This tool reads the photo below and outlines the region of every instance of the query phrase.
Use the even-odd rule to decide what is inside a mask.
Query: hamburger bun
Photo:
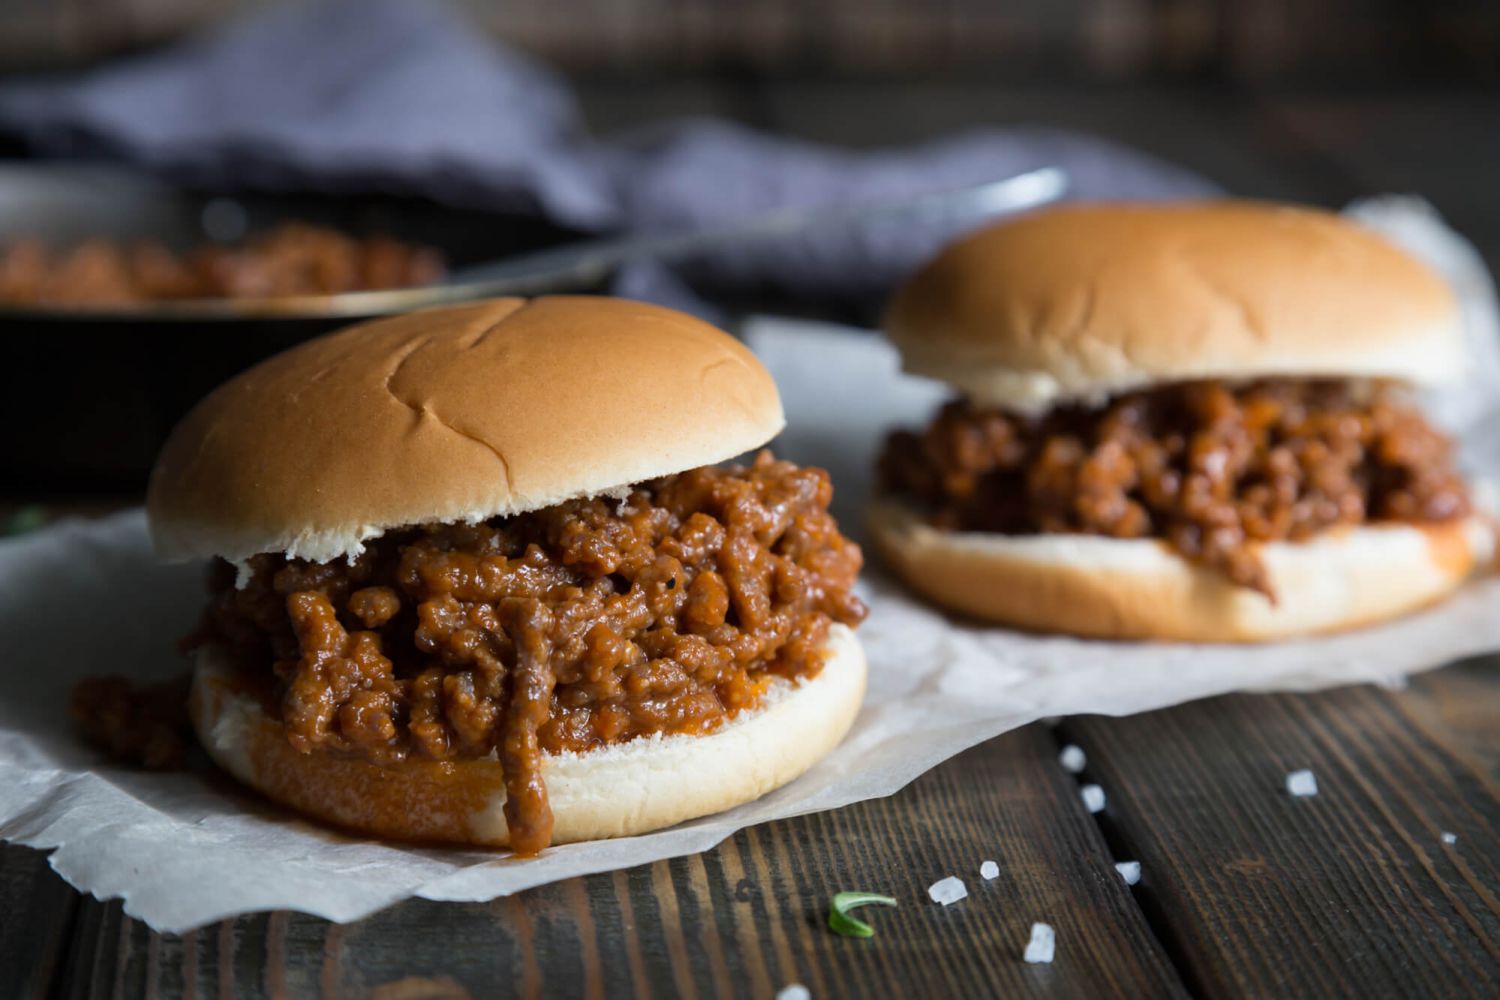
[[[679,735],[637,740],[584,753],[544,756],[542,770],[554,818],[552,844],[640,834],[756,800],[802,774],[840,742],[857,714],[865,688],[867,663],[852,630],[837,623],[830,628],[823,668],[815,678],[798,683],[780,681],[760,708],[707,735]],[[288,742],[281,724],[245,686],[218,647],[206,647],[198,654],[189,708],[193,725],[208,755],[243,783],[300,812],[345,829],[392,840],[508,847],[509,837],[503,810],[505,796],[502,766],[493,758],[439,762],[409,760],[396,767],[380,766],[355,757],[326,753],[301,754]]]
[[[745,698],[769,684],[764,701],[731,715],[692,705],[678,724],[667,688],[625,692],[630,685],[668,684],[667,670],[623,673],[672,656],[631,646],[640,629],[677,630],[652,601],[650,588],[675,589],[687,553],[665,583],[620,565],[605,570],[607,518],[640,533],[630,545],[659,545],[623,503],[638,483],[720,462],[765,444],[785,422],[776,386],[756,358],[734,338],[689,316],[656,306],[597,296],[497,300],[430,310],[359,325],[300,345],[225,383],[189,414],[168,441],[151,480],[147,512],[157,547],[168,559],[219,556],[242,565],[239,586],[259,582],[272,623],[235,619],[199,651],[189,713],[202,745],[219,765],[277,802],[350,830],[385,838],[540,850],[548,844],[641,833],[747,802],[795,778],[842,740],[862,702],[866,662],[852,630],[834,621],[824,647],[796,652],[804,678],[794,683],[747,664]],[[367,542],[395,528],[486,521],[602,493],[621,499],[619,506],[594,505],[559,529],[593,533],[592,564],[530,522],[523,556],[480,554],[454,543],[469,576],[435,550],[415,555],[419,543],[393,542],[402,560],[423,559],[411,577],[362,576],[364,590],[402,609],[366,614],[331,598]],[[614,708],[611,732],[659,732],[629,740],[592,731],[563,745],[592,748],[552,756],[539,750],[537,707],[553,720],[563,691],[552,660],[565,655],[589,671],[568,689]],[[400,668],[441,673],[439,706],[457,705],[457,715],[425,719],[432,745],[465,750],[378,762],[365,752],[411,736],[400,728],[413,696],[394,684]],[[329,564],[313,595],[281,593],[244,564],[262,552]],[[346,723],[343,709],[381,682],[380,725],[345,743],[320,738]],[[294,631],[300,654],[296,677],[278,689],[261,631]],[[629,619],[605,599],[630,592],[642,578],[641,610]],[[511,625],[502,604],[537,604],[531,625]],[[506,789],[519,779],[534,797],[505,815]],[[534,700],[526,729],[511,718],[518,689]],[[340,705],[328,720],[309,721],[308,703]],[[296,682],[306,684],[297,709],[276,706]],[[359,666],[323,666],[359,647]],[[586,650],[553,654],[557,634]]]
[[[751,352],[732,337],[690,316],[658,306],[600,296],[494,300],[432,309],[360,324],[297,346],[243,373],[206,397],[171,433],[150,479],[147,507],[155,549],[168,561],[217,556],[236,563],[266,551],[323,563],[360,552],[365,540],[402,525],[478,521],[540,508],[734,457],[768,442],[785,424],[775,382]]]
[[[940,530],[927,525],[914,511],[892,500],[881,500],[872,507],[868,525],[876,552],[915,590],[943,608],[1024,629],[1103,639],[1151,639],[1204,642],[1253,642],[1350,629],[1415,610],[1449,596],[1478,567],[1493,558],[1495,538],[1490,524],[1479,518],[1428,525],[1375,525],[1333,530],[1306,542],[1265,544],[1259,550],[1278,601],[1233,583],[1220,572],[1194,565],[1155,539],[1116,539],[1075,534],[1013,536]]]
[[[1237,200],[1172,203],[1075,204],[1049,209],[976,232],[948,247],[897,291],[888,310],[885,330],[901,351],[905,370],[948,382],[980,403],[1033,414],[1069,401],[1093,403],[1140,386],[1202,378],[1245,379],[1262,376],[1389,377],[1423,384],[1450,380],[1464,372],[1465,356],[1457,302],[1442,278],[1382,237],[1331,212]]]

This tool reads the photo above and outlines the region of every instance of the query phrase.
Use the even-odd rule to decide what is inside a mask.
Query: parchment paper
[[[184,668],[172,645],[194,621],[202,599],[197,568],[158,566],[150,556],[143,516],[134,511],[101,521],[69,523],[0,545],[0,626],[6,683],[0,691],[0,837],[54,851],[50,863],[72,885],[101,897],[124,896],[126,911],[162,931],[182,931],[232,914],[290,907],[344,922],[407,897],[478,901],[560,879],[704,850],[744,826],[893,793],[922,772],[968,746],[1039,718],[1089,712],[1125,715],[1237,689],[1303,690],[1362,681],[1387,681],[1467,655],[1500,648],[1500,578],[1478,581],[1448,603],[1407,620],[1344,636],[1253,648],[1104,643],[1031,636],[955,623],[904,596],[899,587],[871,572],[862,585],[872,613],[860,630],[871,667],[868,700],[845,744],[802,778],[756,803],[651,835],[557,848],[532,861],[477,851],[389,846],[333,834],[262,802],[215,773],[146,774],[109,766],[75,738],[66,716],[67,691],[76,678],[103,671],[165,677]],[[761,319],[745,331],[780,383],[791,428],[776,445],[781,454],[830,468],[838,485],[836,511],[856,534],[873,454],[887,426],[923,421],[943,394],[941,387],[897,374],[894,354],[870,333]],[[1444,268],[1463,292],[1475,336],[1496,338],[1493,293],[1479,259],[1418,202],[1386,202],[1360,211]],[[1491,351],[1476,367],[1472,393],[1449,397],[1443,418],[1465,430],[1465,449],[1485,475],[1500,475],[1500,422],[1484,406],[1500,399],[1500,362]]]

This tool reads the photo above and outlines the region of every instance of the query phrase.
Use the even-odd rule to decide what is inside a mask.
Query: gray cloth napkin
[[[661,233],[715,226],[785,207],[872,201],[981,183],[1051,163],[1069,171],[1071,198],[1159,198],[1209,194],[1214,187],[1188,172],[1096,138],[1041,128],[980,129],[909,149],[859,152],[823,147],[708,119],[680,122],[605,141],[585,135],[571,93],[552,73],[472,29],[444,4],[393,0],[320,0],[274,8],[164,51],[66,80],[23,82],[0,88],[0,129],[19,135],[42,155],[121,160],[181,182],[208,189],[408,193],[460,205],[543,215],[562,225],[587,231]],[[792,239],[743,246],[667,273],[647,265],[619,276],[623,294],[692,304],[690,288],[770,291],[840,302],[870,302],[972,220],[919,225],[879,223],[823,229]]]
[[[619,222],[609,184],[582,133],[572,96],[552,74],[518,52],[496,47],[442,4],[393,0],[321,0],[280,6],[190,40],[172,49],[70,79],[19,83],[0,89],[0,128],[19,134],[45,155],[123,160],[205,188],[322,191],[396,191],[428,195],[450,203],[543,213],[566,225],[599,229]]]
[[[905,195],[958,190],[1053,164],[1068,171],[1068,199],[1154,199],[1210,195],[1217,188],[1195,175],[1135,151],[1091,136],[1038,127],[976,129],[911,148],[856,152],[770,135],[724,122],[697,119],[652,129],[607,145],[600,154],[614,183],[621,215],[633,230],[658,233],[704,229],[790,207],[812,208],[843,203],[882,204]],[[806,231],[802,236],[738,247],[677,268],[691,284],[730,289],[765,287],[803,299],[825,298],[853,305],[881,295],[954,236],[987,220],[970,218],[937,218],[916,223],[893,219]],[[642,274],[629,278],[640,297],[659,298],[657,279]]]

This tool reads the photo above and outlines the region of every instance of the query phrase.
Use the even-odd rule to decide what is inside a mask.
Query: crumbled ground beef
[[[414,755],[435,759],[473,758],[496,752],[505,772],[512,846],[532,853],[550,842],[551,819],[540,771],[540,752],[580,751],[655,733],[706,733],[758,702],[773,679],[816,676],[830,623],[858,623],[866,612],[851,590],[862,561],[858,547],[841,535],[826,508],[833,492],[826,473],[775,460],[764,452],[747,468],[700,468],[638,486],[623,502],[598,497],[476,525],[429,525],[382,536],[351,562],[316,564],[266,554],[253,558],[250,582],[237,590],[229,566],[219,566],[202,639],[226,644],[249,670],[274,670],[286,735],[298,749],[357,753],[383,763]]]
[[[441,279],[446,268],[440,252],[383,236],[355,237],[328,228],[300,223],[285,223],[236,246],[204,244],[183,255],[153,242],[119,243],[96,238],[56,252],[35,239],[24,239],[0,248],[0,303],[24,305],[49,304],[116,305],[151,301],[205,298],[259,298],[327,294],[431,284]]]
[[[153,769],[172,769],[184,766],[193,738],[187,712],[190,674],[152,685],[141,685],[121,676],[88,677],[74,688],[69,709],[89,740],[119,760]]]
[[[1118,396],[1102,408],[1064,407],[1033,419],[959,400],[945,405],[927,430],[892,434],[880,462],[881,484],[891,494],[914,502],[938,528],[1011,534],[1082,533],[1121,538],[1162,538],[1189,559],[1222,571],[1237,583],[1274,597],[1253,543],[1305,539],[1337,525],[1384,521],[1423,523],[1457,519],[1470,511],[1465,485],[1453,466],[1451,443],[1390,385],[1326,380],[1271,379],[1235,386],[1212,380],[1175,384]]]

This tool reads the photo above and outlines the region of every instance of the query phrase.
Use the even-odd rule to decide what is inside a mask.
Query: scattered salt
[[[1023,956],[1025,962],[1033,964],[1052,962],[1055,954],[1055,931],[1049,924],[1036,922],[1031,925],[1030,937]]]
[[[1285,786],[1288,793],[1293,796],[1298,797],[1314,796],[1318,794],[1318,787],[1314,774],[1309,769],[1302,769],[1288,773],[1285,780]]]
[[[1441,839],[1444,844],[1449,845],[1453,845],[1457,843],[1458,838],[1456,834],[1448,831],[1443,831],[1441,834]]]
[[[929,886],[928,893],[933,901],[946,906],[967,897],[968,893],[964,882],[956,876],[949,876]]]
[[[1133,886],[1139,883],[1141,875],[1141,864],[1137,861],[1116,862],[1115,868],[1127,885]]]
[[[980,873],[983,878],[987,880],[992,880],[998,877],[999,871],[998,864],[992,860],[986,860],[981,863]]]
[[[781,989],[776,995],[776,1000],[811,1000],[811,995],[810,991],[806,986],[799,984],[791,984]]]
[[[1094,784],[1082,785],[1080,790],[1083,802],[1090,813],[1095,814],[1103,811],[1105,807],[1105,793],[1101,786]]]
[[[1063,768],[1071,773],[1077,774],[1082,772],[1086,765],[1086,756],[1084,751],[1078,746],[1070,744],[1063,747],[1059,754],[1059,761]]]

